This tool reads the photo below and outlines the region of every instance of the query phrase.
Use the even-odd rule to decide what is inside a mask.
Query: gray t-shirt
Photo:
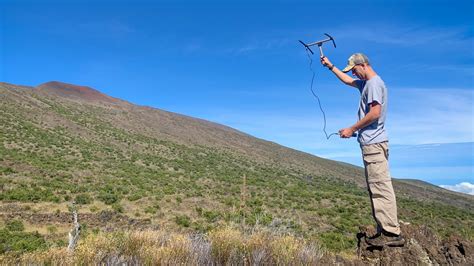
[[[365,117],[368,112],[369,112],[371,103],[376,102],[381,105],[381,114],[378,120],[375,121],[366,127],[358,131],[358,141],[361,145],[365,145],[383,142],[384,141],[388,141],[388,136],[384,126],[385,126],[385,122],[388,99],[387,89],[382,79],[378,76],[375,76],[368,80],[356,80],[356,83],[361,95],[358,113],[359,120]]]

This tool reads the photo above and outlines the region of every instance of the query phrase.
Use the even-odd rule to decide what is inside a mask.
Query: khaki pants
[[[397,213],[396,197],[393,189],[388,164],[389,151],[388,146],[388,142],[383,142],[381,143],[362,145],[361,147],[365,169],[366,179],[372,207],[372,214],[378,226],[378,232],[385,231],[396,234],[400,234],[400,227],[398,222]]]

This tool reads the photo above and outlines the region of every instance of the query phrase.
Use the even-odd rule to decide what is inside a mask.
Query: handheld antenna
[[[310,54],[314,54],[310,47],[316,45],[319,47],[321,57],[325,57],[324,56],[322,48],[323,43],[327,42],[332,41],[334,48],[336,48],[336,46],[335,41],[333,37],[326,33],[323,33],[329,38],[322,40],[307,44],[300,40],[299,41],[300,43],[304,45],[306,49],[307,49],[312,53]]]
[[[324,56],[322,48],[323,43],[331,41],[332,42],[334,47],[336,48],[336,45],[333,37],[326,33],[324,33],[328,38],[326,39],[307,44],[300,40],[299,41],[301,44],[305,46],[310,63],[309,64],[310,70],[312,73],[311,83],[310,88],[311,92],[316,99],[317,99],[319,106],[320,109],[323,116],[324,123],[323,126],[323,131],[328,141],[330,137],[334,135],[339,135],[339,132],[328,134],[326,130],[326,116],[321,103],[320,99],[313,89],[313,85],[314,81],[315,73],[312,67],[312,59],[308,51],[313,55],[314,55],[314,53],[311,49],[310,47],[316,45],[319,47],[321,57],[325,57]],[[357,137],[357,133],[353,133],[352,137]]]

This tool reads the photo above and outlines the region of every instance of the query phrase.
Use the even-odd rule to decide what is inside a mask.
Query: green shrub
[[[13,232],[19,232],[24,231],[24,225],[22,221],[18,220],[11,220],[13,221],[8,221],[5,226],[6,229]]]
[[[51,225],[47,227],[47,229],[48,233],[53,234],[57,233],[58,231],[57,227],[53,225]]]
[[[143,196],[143,192],[136,192],[132,194],[127,197],[128,200],[131,201],[135,201],[141,199]]]
[[[47,245],[45,240],[43,236],[42,236],[37,232],[33,233],[21,232],[16,231],[12,232],[7,229],[0,229],[0,255],[8,251],[23,252],[29,252],[40,249],[46,249]]]
[[[198,215],[202,215],[203,213],[203,208],[201,207],[196,207],[195,209],[198,214]]]
[[[350,238],[339,232],[333,231],[329,231],[320,234],[319,237],[321,241],[328,249],[336,251],[341,251],[346,250],[354,246],[355,245],[355,241],[353,237],[350,237]]]
[[[105,204],[110,205],[118,201],[119,199],[117,195],[113,193],[101,191],[98,196],[98,199],[105,203]]]
[[[155,206],[147,206],[145,209],[145,213],[153,214],[157,214],[156,213],[159,208],[159,206],[157,205]]]
[[[113,204],[112,205],[112,209],[117,212],[119,213],[123,213],[124,209],[122,205],[121,205],[117,202]]]
[[[4,192],[0,195],[0,200],[7,200],[27,202],[51,201],[54,201],[55,198],[51,190],[34,187],[29,188],[24,185],[8,190]]]
[[[80,194],[76,196],[75,199],[76,204],[84,205],[89,204],[92,202],[92,199],[89,194]]]
[[[16,171],[9,167],[4,167],[0,166],[0,174],[4,174],[6,175],[14,173],[16,173]]]
[[[211,222],[216,222],[221,216],[220,212],[210,210],[212,211],[205,211],[203,212],[203,216],[205,217],[207,221],[213,223]]]
[[[191,221],[190,217],[189,217],[186,215],[180,215],[175,217],[175,222],[179,225],[185,227],[189,227],[191,225]]]

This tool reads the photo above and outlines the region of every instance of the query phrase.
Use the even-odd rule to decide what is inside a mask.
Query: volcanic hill
[[[74,201],[82,222],[90,232],[130,229],[159,228],[189,232],[207,232],[224,224],[238,224],[246,228],[258,226],[317,240],[330,251],[343,252],[353,249],[357,243],[355,236],[361,225],[372,225],[369,202],[362,168],[322,158],[273,143],[216,123],[154,108],[136,105],[104,94],[92,88],[53,81],[33,87],[0,83],[0,219],[5,224],[10,220],[22,220],[27,232],[37,231],[47,242],[64,240],[70,227],[69,208]],[[393,179],[398,201],[400,221],[417,226],[426,225],[441,238],[455,234],[472,241],[474,233],[474,196],[449,191],[420,181]]]

